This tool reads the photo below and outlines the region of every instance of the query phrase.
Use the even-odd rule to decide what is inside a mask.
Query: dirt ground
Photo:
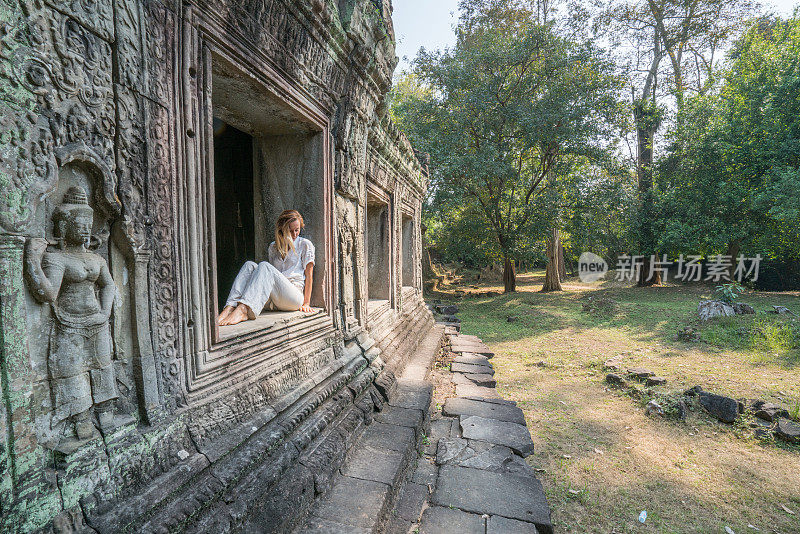
[[[791,348],[753,346],[732,338],[748,330],[751,323],[769,315],[730,318],[727,323],[699,325],[695,311],[700,298],[711,296],[712,287],[681,287],[629,288],[607,283],[585,284],[568,280],[562,293],[539,293],[542,272],[520,276],[518,292],[509,295],[469,296],[501,287],[462,287],[467,293],[458,301],[463,332],[480,336],[493,349],[498,391],[505,397],[517,401],[525,413],[537,450],[528,461],[540,471],[558,532],[605,533],[724,533],[727,526],[735,533],[800,533],[800,446],[755,439],[747,418],[731,426],[720,423],[698,408],[690,412],[686,421],[645,415],[643,402],[606,386],[602,363],[612,357],[620,360],[623,367],[647,367],[669,381],[656,391],[669,394],[698,384],[707,390],[744,400],[759,398],[791,407],[800,405],[800,351]],[[749,293],[741,299],[762,311],[781,304],[800,314],[799,293]],[[585,313],[581,307],[590,295],[610,300],[615,308],[603,314]],[[698,328],[705,341],[698,343],[675,341],[676,329],[689,325]],[[648,514],[644,524],[637,520],[642,510]]]

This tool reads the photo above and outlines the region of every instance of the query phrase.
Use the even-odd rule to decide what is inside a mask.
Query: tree
[[[628,37],[628,43],[634,51],[634,58],[629,64],[629,71],[632,75],[633,114],[636,137],[635,164],[638,182],[639,205],[636,229],[639,251],[645,258],[638,283],[641,287],[661,283],[658,272],[650,273],[649,257],[656,254],[658,238],[655,231],[656,203],[653,181],[654,146],[656,134],[663,121],[664,109],[659,102],[658,81],[666,58],[670,67],[665,74],[667,89],[674,97],[679,129],[684,115],[685,94],[690,89],[702,95],[712,83],[716,57],[721,47],[726,44],[738,29],[742,19],[753,11],[753,3],[748,0],[733,2],[726,0],[625,0],[611,5],[600,20],[605,23],[614,22],[613,29]]]
[[[672,215],[665,219],[661,233],[661,246],[674,249],[682,247],[709,254],[720,253],[736,257],[742,248],[769,256],[782,255],[800,259],[800,199],[797,193],[800,188],[800,19],[785,21],[760,19],[752,23],[748,31],[735,43],[719,84],[707,94],[690,100],[685,108],[684,127],[675,131],[669,157],[661,164],[660,175],[664,191],[663,209]]]
[[[419,84],[415,90],[393,97],[393,111],[416,145],[431,154],[431,178],[435,198],[445,202],[472,202],[493,234],[504,264],[504,290],[515,291],[516,283],[514,261],[518,255],[520,236],[542,235],[543,193],[549,186],[551,173],[564,154],[581,154],[596,158],[603,140],[614,136],[613,126],[620,113],[616,95],[621,83],[611,64],[593,42],[575,42],[557,34],[552,24],[539,24],[530,4],[512,0],[462,0],[456,45],[452,50],[430,53],[421,51],[414,63],[414,75]]]

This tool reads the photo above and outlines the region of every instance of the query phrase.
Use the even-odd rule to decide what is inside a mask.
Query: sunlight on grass
[[[791,317],[764,313],[779,304],[800,314],[800,300],[797,293],[746,293],[741,300],[754,306],[760,314],[700,322],[697,316],[697,303],[714,292],[703,286],[644,288],[626,288],[612,285],[589,287],[568,280],[564,293],[539,293],[537,283],[521,283],[517,294],[462,298],[459,302],[463,333],[481,336],[493,349],[498,391],[523,409],[538,451],[527,460],[543,470],[542,477],[558,533],[723,532],[725,525],[744,533],[749,522],[766,531],[797,532],[796,519],[780,511],[780,503],[800,508],[800,447],[754,439],[749,419],[727,427],[700,410],[691,411],[686,422],[644,416],[644,402],[606,388],[603,362],[615,357],[623,369],[642,366],[668,379],[667,385],[651,391],[668,413],[678,410],[670,393],[695,386],[742,400],[759,398],[784,405],[791,414],[800,415],[800,391],[797,322]],[[595,312],[582,310],[591,295],[614,302],[615,306]],[[701,343],[676,341],[676,331],[688,326],[700,332]],[[647,508],[648,521],[642,526],[635,518]],[[782,476],[774,476],[779,464]]]

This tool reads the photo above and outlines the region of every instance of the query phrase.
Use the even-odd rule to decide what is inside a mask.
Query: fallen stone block
[[[667,379],[662,377],[654,376],[646,378],[645,385],[649,387],[658,386],[663,385],[667,383]]]
[[[721,301],[707,301],[699,303],[698,307],[698,314],[701,321],[706,321],[719,316],[732,316],[736,314],[733,307]]]
[[[655,376],[655,373],[649,370],[642,368],[632,368],[627,370],[628,375],[632,377],[637,379],[644,380],[650,377]]]
[[[800,424],[785,418],[780,418],[777,423],[773,431],[776,438],[795,444],[800,444]]]
[[[771,403],[764,403],[760,405],[758,410],[754,413],[755,417],[769,422],[773,422],[782,417],[788,419],[790,418],[789,412],[779,405]]]
[[[500,445],[508,446],[523,457],[534,453],[534,445],[526,426],[514,423],[485,418],[478,416],[460,416],[460,424],[463,438],[481,440]]]
[[[610,385],[617,387],[624,387],[627,385],[627,381],[621,376],[614,373],[610,373],[606,375],[605,381]]]
[[[723,396],[705,392],[700,392],[699,397],[700,405],[709,413],[721,421],[727,423],[733,423],[740,414],[740,403],[734,399]]]

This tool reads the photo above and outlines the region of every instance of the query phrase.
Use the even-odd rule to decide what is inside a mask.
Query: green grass
[[[736,425],[722,425],[693,404],[685,423],[672,416],[677,410],[675,394],[695,385],[742,400],[759,398],[785,406],[795,416],[800,415],[800,342],[797,318],[765,313],[777,304],[800,314],[799,294],[745,292],[736,301],[750,304],[760,313],[700,322],[696,314],[699,301],[713,297],[713,286],[673,286],[650,288],[615,287],[613,283],[583,284],[568,279],[563,293],[539,293],[541,273],[521,275],[517,293],[486,296],[469,295],[500,287],[456,288],[467,293],[458,302],[463,333],[480,336],[493,350],[499,394],[516,401],[525,414],[538,452],[530,460],[545,471],[541,476],[553,511],[557,532],[724,532],[725,525],[745,533],[749,522],[767,531],[798,532],[796,520],[781,511],[780,504],[800,509],[800,447],[755,439],[747,417]],[[666,387],[649,388],[637,397],[605,387],[603,361],[618,358],[623,368],[645,367],[668,379]],[[644,404],[652,397],[668,412],[668,417],[644,416]],[[677,341],[675,334],[686,326],[698,331],[701,342]],[[607,304],[587,313],[582,306],[590,300]],[[635,519],[641,510],[648,509],[648,521],[642,526]],[[776,476],[775,465],[781,465],[780,476]]]

